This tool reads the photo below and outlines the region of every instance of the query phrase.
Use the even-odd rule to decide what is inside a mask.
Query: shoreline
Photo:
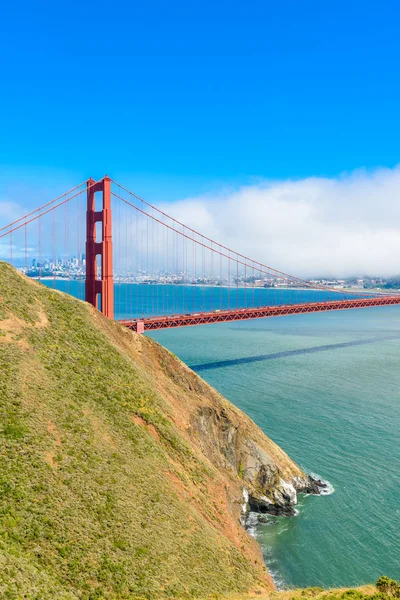
[[[260,540],[260,533],[262,533],[263,526],[276,526],[288,519],[301,517],[301,511],[297,508],[293,508],[293,515],[285,514],[277,514],[266,512],[260,512],[249,506],[249,508],[244,523],[244,527],[248,534],[256,541],[260,548],[266,568],[273,581],[277,591],[284,591],[290,589],[289,585],[285,581],[282,574],[279,570],[279,565],[272,567],[266,556],[266,550],[272,548],[262,544]],[[304,472],[318,488],[318,493],[312,492],[299,492],[297,494],[305,497],[310,496],[322,497],[332,495],[335,491],[334,486],[327,480],[322,478],[315,473],[304,470]],[[269,557],[273,560],[273,556]],[[295,505],[297,507],[297,500]]]
[[[230,286],[226,285],[199,284],[187,283],[164,283],[156,282],[152,283],[131,281],[122,281],[114,280],[114,285],[123,285],[164,286],[185,287],[221,289],[228,289],[233,292],[237,289],[253,291],[257,290],[274,291],[304,291],[341,294],[345,293],[350,294],[391,294],[395,295],[400,293],[398,290],[371,289],[331,288],[324,289],[309,287],[291,287],[283,286],[275,287],[253,286],[251,284],[245,285],[234,285]],[[64,281],[69,283],[73,282],[85,284],[85,279],[80,279],[48,276],[40,277],[32,277],[26,276],[30,279],[37,281]]]

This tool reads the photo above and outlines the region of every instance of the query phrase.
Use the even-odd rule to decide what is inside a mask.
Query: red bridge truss
[[[272,306],[267,306],[259,308],[251,308],[200,313],[145,318],[133,321],[125,320],[120,321],[123,325],[140,333],[147,331],[178,327],[208,324],[226,322],[300,314],[373,307],[380,306],[396,305],[400,304],[400,296],[384,296],[373,298],[318,302],[299,304]]]

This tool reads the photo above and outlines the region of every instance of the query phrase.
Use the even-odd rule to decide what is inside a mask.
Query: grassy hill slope
[[[262,482],[248,482],[246,487],[269,486],[272,495],[281,477],[302,478],[302,471],[246,417],[218,394],[168,351],[144,336],[137,335],[108,320],[86,304],[26,279],[5,263],[0,263],[0,598],[25,598],[70,600],[104,598],[206,597],[209,593],[262,593],[273,588],[257,544],[240,525],[243,498],[244,470],[255,462],[253,448],[266,459],[269,471]]]

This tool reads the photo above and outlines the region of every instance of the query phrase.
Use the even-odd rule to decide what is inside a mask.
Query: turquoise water
[[[251,416],[260,427],[306,470],[315,473],[331,483],[335,491],[330,496],[301,498],[298,516],[291,518],[270,518],[269,523],[257,526],[255,534],[262,548],[267,566],[280,586],[322,586],[355,585],[373,581],[382,574],[400,578],[400,333],[400,307],[385,307],[320,314],[302,315],[229,324],[220,324],[154,332],[152,337],[174,352],[231,401]],[[124,316],[124,297],[130,295],[122,286],[119,291],[118,315]],[[148,291],[137,285],[143,307]],[[69,292],[79,295],[77,283],[69,282]],[[66,289],[66,282],[56,282],[59,287]]]
[[[115,318],[131,318],[167,314],[179,314],[192,312],[211,311],[217,308],[223,309],[308,302],[313,302],[347,298],[364,297],[369,294],[338,294],[333,291],[302,289],[289,289],[253,288],[249,286],[245,288],[206,286],[201,285],[191,286],[182,285],[132,284],[119,283],[114,285],[114,298]],[[84,300],[84,281],[47,279],[41,281],[48,286],[57,288]]]
[[[174,352],[231,401],[251,416],[260,427],[306,470],[314,472],[331,483],[335,490],[332,495],[320,497],[302,497],[299,506],[299,515],[293,518],[271,518],[269,523],[256,527],[256,536],[262,548],[267,565],[279,586],[350,586],[373,581],[383,573],[400,579],[400,368],[400,308],[387,307],[225,324],[155,332],[152,337]]]

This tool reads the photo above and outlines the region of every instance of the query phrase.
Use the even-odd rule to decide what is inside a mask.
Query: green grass
[[[172,422],[170,407],[152,383],[152,375],[124,351],[120,328],[97,315],[83,303],[28,281],[4,263],[0,262],[0,399],[0,598],[13,599],[122,599],[172,597],[187,598],[246,591],[260,582],[261,572],[214,524],[219,519],[204,484],[216,476],[207,461],[201,459]],[[182,498],[167,476],[168,472],[198,487],[204,511]],[[132,420],[135,415],[154,427],[157,435]],[[14,329],[1,325],[12,320]]]
[[[271,600],[311,600],[315,599],[320,600],[393,600],[400,597],[400,582],[385,576],[378,579],[375,585],[369,585],[354,589],[337,589],[325,590],[319,587],[312,587],[304,589],[294,590],[289,590],[281,592],[276,592],[271,594]]]

